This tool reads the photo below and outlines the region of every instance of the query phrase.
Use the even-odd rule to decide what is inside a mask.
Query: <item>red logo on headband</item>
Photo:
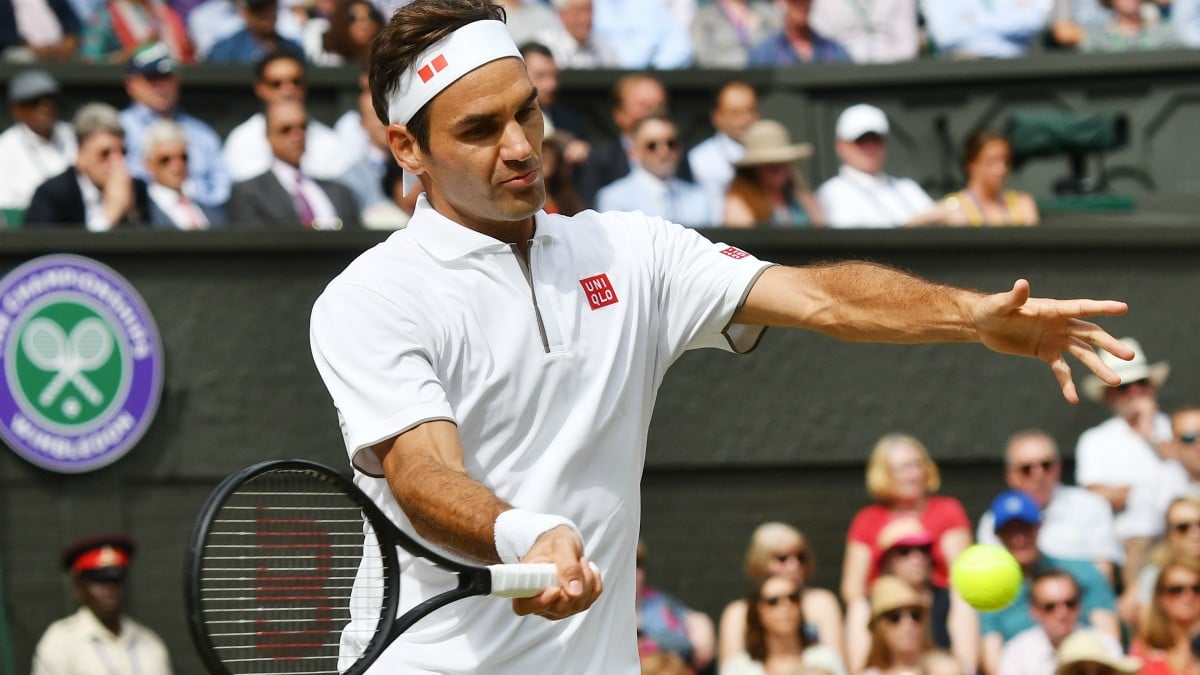
[[[430,80],[438,73],[447,67],[447,61],[443,55],[439,54],[428,64],[419,69],[418,74],[424,84]]]

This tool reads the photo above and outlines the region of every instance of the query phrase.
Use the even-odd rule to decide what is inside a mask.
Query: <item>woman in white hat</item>
[[[796,166],[796,162],[811,155],[813,147],[807,143],[793,144],[786,128],[779,122],[772,120],[759,120],[750,125],[745,138],[745,156],[735,163],[735,175],[726,194],[723,210],[723,224],[728,227],[772,227],[779,228],[820,226],[824,224],[824,218],[813,194],[804,181]]]

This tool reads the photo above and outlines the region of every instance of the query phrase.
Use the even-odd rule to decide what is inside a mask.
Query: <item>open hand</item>
[[[1084,299],[1062,300],[1030,297],[1029,281],[1019,279],[1010,291],[980,296],[969,312],[981,342],[990,349],[1002,353],[1034,357],[1046,362],[1050,367],[1067,401],[1077,403],[1079,399],[1064,352],[1071,354],[1111,387],[1120,384],[1120,378],[1102,362],[1094,348],[1103,349],[1124,360],[1133,359],[1133,351],[1097,325],[1082,318],[1096,316],[1117,316],[1125,313],[1128,308],[1124,302],[1105,300],[1101,301]]]

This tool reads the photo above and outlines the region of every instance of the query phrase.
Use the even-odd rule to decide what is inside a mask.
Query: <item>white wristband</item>
[[[494,524],[494,537],[497,554],[502,562],[510,564],[520,563],[539,537],[546,532],[559,526],[566,525],[582,538],[577,526],[569,519],[556,515],[533,512],[520,509],[511,509],[500,513]]]

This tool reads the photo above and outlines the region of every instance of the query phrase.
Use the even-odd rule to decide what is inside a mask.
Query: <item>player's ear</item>
[[[423,164],[425,154],[420,148],[416,138],[409,130],[406,125],[396,124],[390,124],[386,131],[388,144],[395,159],[402,169],[414,175],[419,175],[426,173]]]

